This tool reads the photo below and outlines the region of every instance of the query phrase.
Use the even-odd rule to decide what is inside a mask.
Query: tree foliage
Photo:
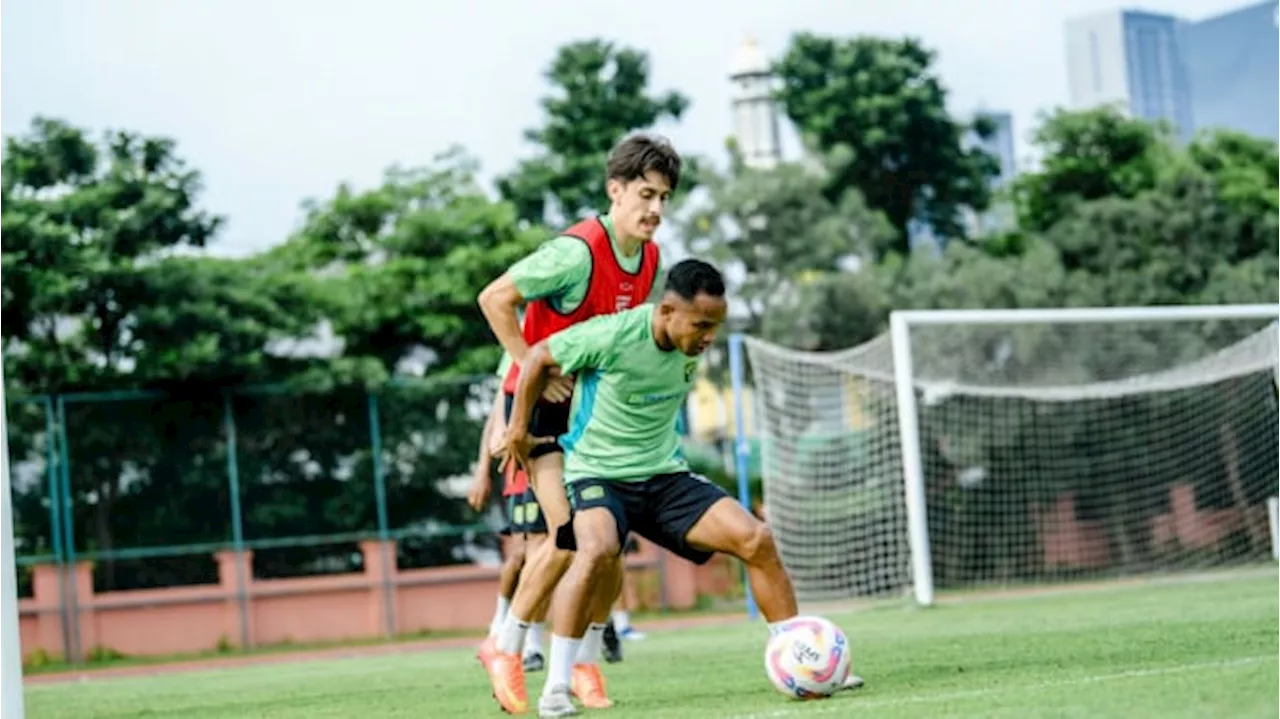
[[[799,33],[775,67],[782,86],[778,97],[787,116],[826,151],[841,145],[852,150],[852,159],[833,180],[831,191],[836,196],[851,188],[859,190],[870,207],[883,212],[897,232],[892,243],[876,248],[878,257],[889,251],[909,253],[908,224],[913,220],[923,220],[943,238],[964,238],[963,209],[984,210],[990,202],[989,180],[999,172],[995,160],[978,148],[967,147],[963,137],[970,130],[986,136],[992,129],[985,120],[974,125],[957,121],[946,110],[946,92],[933,67],[935,53],[913,38],[893,39],[866,36],[844,39]]]

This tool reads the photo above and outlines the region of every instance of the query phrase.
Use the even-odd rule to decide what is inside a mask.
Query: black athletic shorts
[[[530,437],[560,437],[568,432],[570,402],[554,404],[539,401],[534,408],[529,422],[528,433]],[[529,459],[534,459],[545,455],[564,452],[558,442],[532,446]],[[512,394],[505,394],[505,416],[509,422],[515,399]]]
[[[523,534],[546,534],[548,530],[545,517],[541,511],[540,506],[533,490],[530,486],[522,493],[510,496],[504,497],[506,513],[508,523],[501,533],[510,535]]]
[[[724,490],[701,476],[687,472],[654,476],[641,482],[626,482],[598,479],[574,480],[566,488],[572,512],[601,506],[609,510],[616,521],[620,540],[624,547],[630,531],[696,564],[705,564],[715,553],[694,548],[687,543],[686,535],[713,504],[729,496]],[[577,549],[571,521],[556,532],[557,548],[571,551]]]

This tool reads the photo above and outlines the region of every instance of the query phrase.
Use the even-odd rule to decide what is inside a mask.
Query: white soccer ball
[[[767,675],[776,689],[788,697],[805,700],[829,697],[840,689],[849,675],[851,667],[851,653],[847,637],[841,629],[825,618],[814,616],[800,616],[787,621],[769,640],[765,653],[765,666]]]

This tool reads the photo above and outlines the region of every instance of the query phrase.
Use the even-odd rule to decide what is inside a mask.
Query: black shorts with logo
[[[530,486],[524,492],[504,498],[508,523],[501,533],[510,535],[527,534],[546,534],[548,530],[545,518],[533,490]]]
[[[607,508],[616,520],[620,543],[624,546],[630,531],[696,564],[705,564],[715,553],[691,547],[686,540],[686,535],[712,505],[729,496],[725,491],[702,476],[687,471],[653,476],[647,480],[632,482],[589,478],[573,481],[566,486],[572,512],[597,507]],[[557,548],[568,550],[577,549],[571,521],[556,532]]]
[[[530,437],[560,437],[568,432],[570,406],[569,402],[554,404],[539,401],[535,405],[529,422],[528,433]],[[530,460],[546,455],[564,451],[557,441],[533,446],[530,452]],[[509,423],[514,401],[514,395],[507,393],[505,397],[505,417]]]

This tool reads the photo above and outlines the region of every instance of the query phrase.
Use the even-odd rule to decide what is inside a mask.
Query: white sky
[[[369,187],[390,164],[421,165],[452,143],[462,144],[481,160],[486,177],[505,171],[530,151],[520,132],[540,121],[537,99],[546,89],[541,74],[559,44],[599,35],[650,52],[654,90],[679,89],[694,100],[683,124],[663,129],[682,150],[722,159],[724,139],[731,133],[727,66],[744,37],[752,34],[769,55],[781,53],[791,33],[916,35],[940,53],[939,66],[956,113],[982,108],[1012,110],[1021,157],[1036,112],[1067,102],[1063,23],[1069,17],[1117,7],[1113,0],[898,0],[882,3],[829,0],[656,0],[628,3],[593,0],[212,0],[5,0],[0,41],[0,132],[21,133],[36,114],[61,118],[95,132],[114,127],[173,136],[181,154],[206,175],[205,206],[230,218],[214,251],[238,256],[279,242],[298,225],[302,199],[329,196],[341,180]],[[1140,8],[1197,18],[1251,3],[1247,0],[1152,0]]]

